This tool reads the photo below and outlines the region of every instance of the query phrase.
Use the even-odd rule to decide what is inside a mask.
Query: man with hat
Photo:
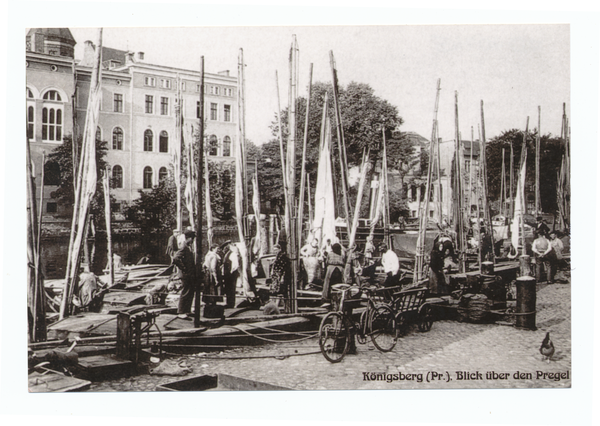
[[[186,318],[191,312],[191,308],[194,297],[196,281],[196,269],[194,255],[190,247],[196,235],[194,231],[190,229],[184,230],[185,241],[183,245],[175,254],[173,258],[173,263],[179,268],[179,277],[182,283],[182,289],[178,306],[178,313],[180,318]]]
[[[535,231],[539,234],[542,234],[547,237],[549,232],[549,228],[544,221],[542,216],[538,216],[536,219],[536,227]]]

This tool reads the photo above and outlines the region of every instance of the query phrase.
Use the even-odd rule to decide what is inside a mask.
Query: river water
[[[125,235],[113,236],[112,251],[120,256],[125,265],[134,265],[146,254],[150,255],[151,263],[170,264],[170,258],[166,254],[166,250],[169,234],[153,234],[147,235],[139,234],[137,235]],[[41,240],[42,258],[45,265],[45,274],[47,279],[64,279],[68,255],[69,237],[51,237]],[[102,270],[106,267],[108,256],[106,236],[97,236],[96,239],[87,241],[87,255],[91,261],[91,271],[98,275],[103,275]],[[237,231],[216,230],[213,239],[214,243],[221,244],[229,240],[237,240]],[[203,237],[203,253],[207,252],[208,244],[207,239]]]

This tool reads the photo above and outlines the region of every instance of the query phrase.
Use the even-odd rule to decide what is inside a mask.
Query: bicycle
[[[329,362],[336,363],[341,361],[348,351],[355,335],[359,344],[365,344],[369,337],[377,349],[382,352],[389,352],[395,347],[397,339],[397,331],[395,313],[387,302],[376,303],[377,289],[353,287],[345,284],[338,284],[332,288],[339,291],[339,305],[337,310],[328,313],[321,322],[319,329],[319,344],[322,354]],[[350,314],[351,309],[360,306],[362,300],[355,297],[360,296],[364,291],[367,295],[367,305],[358,322],[354,321]],[[354,290],[358,290],[351,299],[346,296]]]

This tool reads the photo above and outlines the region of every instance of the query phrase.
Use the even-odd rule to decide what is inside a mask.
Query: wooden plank
[[[28,376],[28,389],[30,393],[47,392],[59,392],[82,391],[88,389],[92,385],[90,381],[67,376],[49,371],[50,372],[42,373],[34,372]]]

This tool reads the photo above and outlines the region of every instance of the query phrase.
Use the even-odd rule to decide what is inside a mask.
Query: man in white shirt
[[[546,238],[545,233],[538,233],[532,245],[532,250],[535,256],[536,266],[536,281],[541,283],[541,274],[542,266],[543,264],[546,274],[548,283],[552,284],[554,277],[553,265],[556,261],[556,255],[551,244]]]
[[[399,260],[397,256],[394,251],[388,248],[386,244],[381,244],[380,249],[382,253],[381,263],[387,276],[384,283],[383,282],[384,287],[392,287],[398,285],[399,273]]]

